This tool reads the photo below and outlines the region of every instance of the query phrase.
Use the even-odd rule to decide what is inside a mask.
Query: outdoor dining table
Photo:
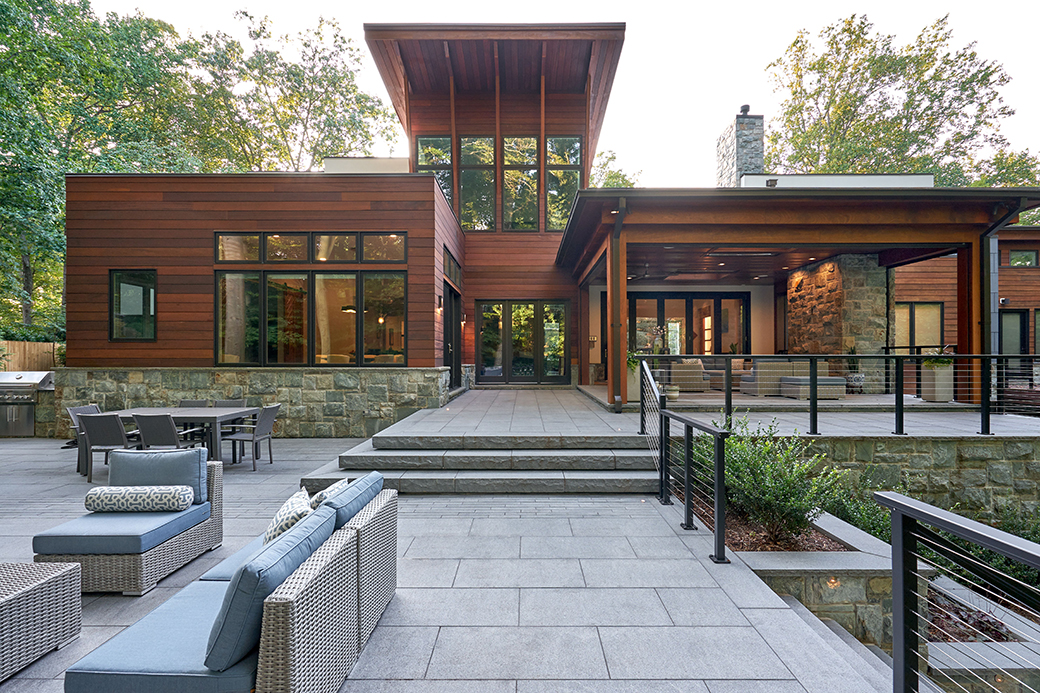
[[[259,414],[260,407],[170,407],[140,407],[115,411],[125,422],[132,423],[134,414],[145,415],[170,414],[176,424],[193,424],[205,426],[206,431],[206,445],[209,452],[209,460],[221,461],[221,424],[225,424]],[[82,447],[83,441],[81,436],[80,441]]]

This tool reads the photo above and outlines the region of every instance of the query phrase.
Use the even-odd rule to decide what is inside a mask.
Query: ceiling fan
[[[627,280],[628,282],[651,281],[661,281],[667,278],[672,273],[668,272],[663,272],[659,274],[651,274],[650,271],[649,263],[644,263],[643,273],[639,275],[630,275]]]

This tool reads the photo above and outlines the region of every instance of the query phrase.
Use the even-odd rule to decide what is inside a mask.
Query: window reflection
[[[308,352],[307,335],[308,299],[306,275],[268,274],[266,287],[267,293],[267,364],[306,364]]]
[[[308,262],[307,234],[296,234],[274,233],[265,235],[266,253],[266,261],[287,261]]]
[[[566,227],[573,202],[580,185],[581,173],[581,137],[546,137],[546,230],[561,230]]]
[[[357,239],[356,234],[342,234],[340,235],[314,235],[315,258],[316,262],[357,262]]]
[[[362,234],[362,259],[366,262],[401,262],[405,260],[405,234]]]
[[[217,362],[223,364],[248,363],[260,363],[260,322],[259,318],[260,294],[259,273],[251,273],[223,273],[218,276],[217,327]]]
[[[157,273],[154,269],[142,271],[111,271],[111,313],[110,336],[111,340],[156,340],[156,315],[155,310]]]
[[[468,230],[495,230],[495,156],[494,137],[463,137],[460,141],[460,196],[459,215],[462,228]]]
[[[452,204],[452,174],[451,141],[450,137],[418,137],[417,142],[417,170],[421,172],[432,172],[449,204]]]
[[[259,235],[233,234],[220,234],[218,238],[218,260],[229,262],[240,261],[244,262],[251,261],[255,262],[259,261],[259,253],[260,239]]]

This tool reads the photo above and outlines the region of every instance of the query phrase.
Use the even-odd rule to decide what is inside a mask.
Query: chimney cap
[[[744,116],[748,115],[750,110],[750,106],[746,104],[740,107],[740,115]]]

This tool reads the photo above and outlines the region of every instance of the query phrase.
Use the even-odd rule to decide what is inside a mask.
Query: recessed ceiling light
[[[781,270],[787,270],[790,268],[786,266],[785,266],[781,268],[783,269]]]
[[[670,245],[666,245],[662,247],[665,249],[672,249],[675,247]]]
[[[719,266],[725,266],[725,263],[723,262],[718,263]]]
[[[814,257],[810,257],[809,259],[810,261],[814,261],[818,258]]]

